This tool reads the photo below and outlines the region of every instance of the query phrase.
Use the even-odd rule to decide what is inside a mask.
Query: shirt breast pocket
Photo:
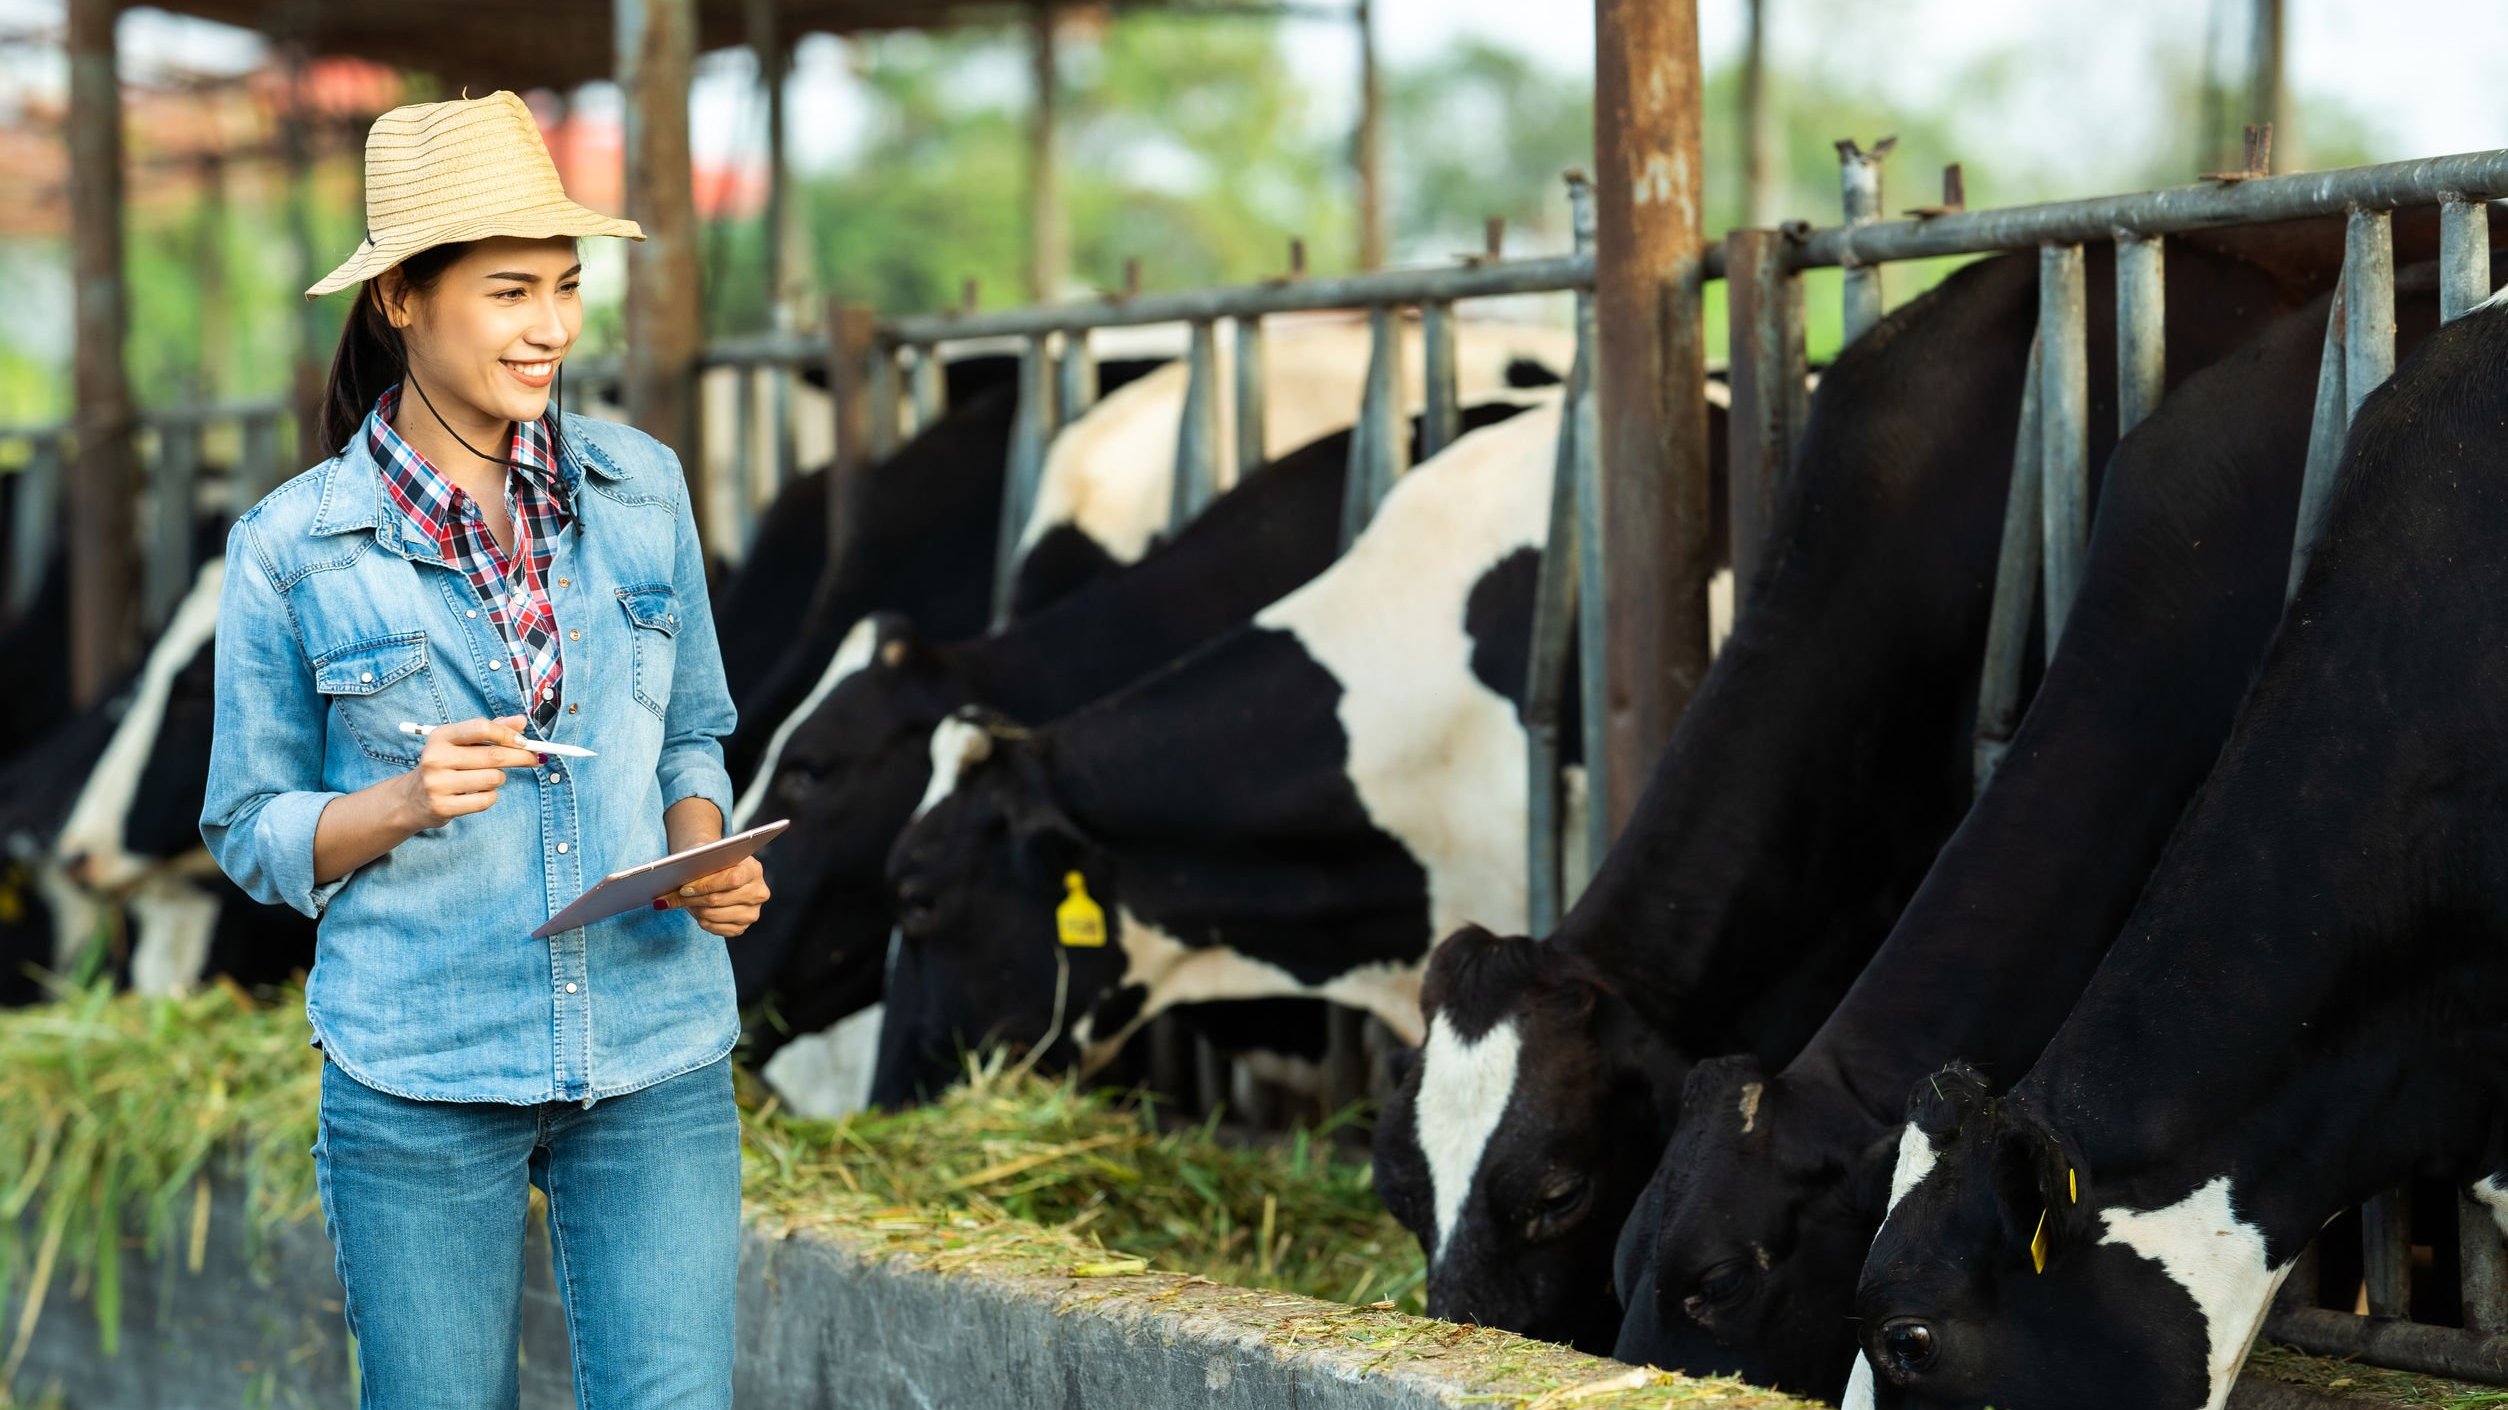
[[[402,769],[416,765],[424,739],[402,733],[398,725],[404,720],[432,726],[448,722],[442,694],[432,671],[425,632],[410,632],[349,643],[324,654],[313,661],[316,690],[330,701],[330,719],[349,734],[367,756]]]
[[[675,665],[676,637],[679,621],[675,591],[670,584],[650,583],[619,588],[616,595],[626,616],[632,652],[631,674],[635,699],[658,717],[666,720]]]

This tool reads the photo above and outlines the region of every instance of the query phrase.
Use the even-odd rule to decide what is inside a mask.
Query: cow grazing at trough
[[[2298,1252],[2337,1211],[2416,1174],[2468,1184],[2498,1209],[2508,1110],[2500,1059],[2508,1009],[2508,760],[2508,617],[2508,299],[2495,299],[2432,335],[2358,411],[2317,546],[2221,754],[2088,987],[2028,1071],[2000,1098],[1976,1072],[1956,1068],[1917,1083],[1883,1220],[1855,1292],[1857,1356],[1847,1406],[2218,1409]]]
[[[1056,439],[1043,470],[1032,511],[1021,533],[1012,615],[1024,615],[1114,567],[1139,560],[1167,525],[1174,483],[1175,455],[1190,369],[1179,361],[1112,393]],[[1275,448],[1302,447],[1357,422],[1371,346],[1365,322],[1335,314],[1315,319],[1269,320],[1265,358],[1265,445]],[[1509,392],[1560,383],[1573,355],[1573,342],[1559,330],[1530,325],[1459,321],[1456,347],[1458,395],[1465,404],[1501,399]],[[1216,483],[1224,490],[1252,469],[1235,463],[1234,397],[1216,398]],[[1405,406],[1415,413],[1423,402],[1421,335],[1415,325],[1404,330]],[[1223,341],[1213,369],[1216,387],[1232,386],[1234,345]]]
[[[744,1004],[773,991],[778,1016],[796,1037],[816,1034],[878,999],[891,919],[882,884],[887,854],[929,784],[931,731],[961,707],[978,703],[1019,724],[1043,724],[1131,682],[1228,629],[1326,569],[1337,555],[1350,433],[1329,435],[1259,470],[1137,563],[1114,571],[996,634],[953,644],[930,644],[902,617],[879,613],[858,624],[820,682],[771,741],[759,773],[742,791],[731,826],[782,816],[793,824],[765,859],[780,901],[732,949]],[[784,1038],[771,1025],[752,1026],[750,1055],[784,1091],[774,1060]],[[1466,409],[1465,429],[1494,424],[1523,410],[1522,402],[1496,402]]]
[[[1466,437],[1400,481],[1371,526],[1333,568],[1191,656],[1050,726],[1028,730],[995,720],[950,720],[932,735],[933,777],[916,820],[897,841],[888,872],[899,916],[873,1100],[889,1105],[930,1093],[955,1077],[960,1049],[995,1040],[1027,1047],[1050,1066],[1099,1064],[1148,1018],[1171,1005],[1234,998],[1314,996],[1370,1010],[1416,1041],[1418,965],[1432,940],[1468,918],[1516,919],[1523,913],[1524,739],[1519,718],[1530,618],[1560,418],[1557,401]],[[1093,907],[1103,934],[1072,919]]]
[[[1853,1278],[1880,1222],[1908,1087],[1955,1057],[2008,1076],[2024,1070],[2070,1008],[2140,891],[2188,799],[2211,768],[2280,613],[2329,301],[2320,298],[2182,384],[2119,447],[2106,468],[2082,584],[2057,651],[2002,764],[1940,854],[1890,936],[1803,1052],[1774,1073],[1748,1054],[1710,1060],[1691,1071],[1662,1164],[1623,1233],[1615,1281],[1627,1308],[1615,1353],[1623,1359],[1836,1398],[1853,1363]],[[2397,315],[2407,347],[2436,327],[2435,269],[2424,266],[2402,278]]]
[[[1429,1255],[1429,1310],[1608,1352],[1621,1322],[1611,1282],[1614,1239],[1662,1151],[1691,1059],[1735,1051],[1783,1062],[1825,1017],[1890,927],[1970,801],[1970,737],[2021,396],[2038,304],[2036,260],[2004,256],[1967,266],[1851,344],[1821,378],[1738,629],[1691,700],[1628,825],[1586,891],[1547,941],[1469,934],[1439,947],[1426,980],[1428,1040],[1377,1126],[1376,1186]],[[2293,302],[2278,280],[2241,262],[2183,249],[2168,261],[2172,367],[2194,368],[2234,346],[2241,330]],[[2112,259],[2094,246],[2090,259],[2092,454],[2103,460],[2114,441]]]

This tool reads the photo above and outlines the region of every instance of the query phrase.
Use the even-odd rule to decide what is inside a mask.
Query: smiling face
[[[377,277],[376,291],[387,320],[402,333],[409,369],[439,414],[464,432],[539,418],[546,410],[556,371],[581,331],[580,265],[573,236],[535,239],[496,237],[473,242],[423,291],[414,289],[394,270]]]
[[[1429,1037],[1377,1125],[1374,1169],[1380,1196],[1428,1254],[1427,1302],[1431,1315],[1477,1322],[1607,1353],[1620,1317],[1610,1284],[1613,1239],[1654,1161],[1664,1085],[1642,1055],[1660,1051],[1623,1018],[1619,1004],[1568,956],[1529,938],[1499,938],[1472,926],[1436,947],[1422,992]]]
[[[1894,1148],[1872,1122],[1780,1074],[1772,1078],[1750,1057],[1724,1057],[1698,1064],[1684,1089],[1680,1118],[1653,1181],[1625,1230],[1619,1281],[1628,1308],[1614,1353],[1618,1358],[1701,1375],[1734,1373],[1755,1384],[1834,1399],[1843,1387],[1855,1351],[1849,1317],[1855,1280],[1879,1215]]]

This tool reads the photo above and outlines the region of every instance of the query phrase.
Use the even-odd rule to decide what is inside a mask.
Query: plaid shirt
[[[509,665],[530,685],[530,732],[548,738],[560,707],[562,666],[555,613],[546,590],[546,574],[557,536],[571,519],[572,467],[561,467],[553,452],[554,402],[541,420],[516,424],[509,456],[521,469],[505,476],[505,502],[513,527],[514,551],[510,557],[498,548],[471,496],[447,479],[389,424],[401,392],[398,383],[383,392],[365,423],[369,449],[400,512],[438,546],[440,557],[464,571],[507,645]]]

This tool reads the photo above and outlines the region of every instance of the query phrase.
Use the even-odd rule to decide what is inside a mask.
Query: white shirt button
[[[503,663],[497,660],[492,660],[489,664],[489,670],[494,671],[500,669]]]
[[[475,619],[478,614],[476,609],[468,609],[465,614],[467,618]]]
[[[561,854],[567,853],[570,844],[562,841],[556,844],[556,851]]]
[[[577,985],[573,982],[569,982],[564,985],[566,993],[573,993],[577,991]]]
[[[361,683],[371,683],[374,678],[374,674],[370,671],[360,673],[360,679]]]

